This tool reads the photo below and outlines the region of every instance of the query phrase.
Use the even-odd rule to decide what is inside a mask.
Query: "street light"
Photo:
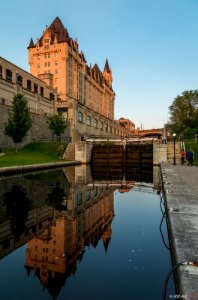
[[[175,149],[175,145],[176,133],[173,133],[174,145],[174,152],[173,165],[176,165],[176,158]]]

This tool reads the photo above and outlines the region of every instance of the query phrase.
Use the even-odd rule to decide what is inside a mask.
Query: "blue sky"
[[[79,47],[84,53],[88,64],[98,64],[102,71],[107,57],[113,73],[113,87],[116,93],[115,110],[115,118],[123,117],[131,119],[139,128],[142,124],[144,129],[162,127],[168,118],[168,108],[176,96],[185,90],[198,89],[198,0],[102,0],[98,1],[90,0],[78,0],[74,1],[60,0],[55,1],[47,0],[35,0],[31,2],[22,0],[2,1],[0,12],[0,39],[0,56],[1,56],[29,72],[27,47],[32,36],[34,41],[41,36],[46,25],[50,25],[56,16],[60,18],[72,38],[78,38]]]

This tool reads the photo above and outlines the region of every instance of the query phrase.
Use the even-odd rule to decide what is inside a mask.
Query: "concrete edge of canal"
[[[21,174],[28,172],[33,172],[37,171],[50,169],[64,167],[72,165],[77,165],[82,163],[79,161],[62,161],[64,162],[48,163],[42,164],[26,165],[22,166],[4,167],[0,168],[0,176],[8,175]]]
[[[170,239],[171,249],[172,247],[173,265],[175,266],[180,263],[187,262],[198,262],[198,195],[182,180],[182,176],[179,176],[174,167],[169,164],[162,163],[161,166],[162,179],[167,215],[167,219]],[[188,264],[186,265],[182,265],[177,268],[176,276],[178,285],[179,295],[175,295],[178,299],[198,299],[198,263],[193,265]],[[174,298],[174,296],[169,294],[169,298]]]

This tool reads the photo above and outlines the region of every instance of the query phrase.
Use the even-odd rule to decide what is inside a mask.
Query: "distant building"
[[[129,119],[121,118],[118,120],[118,122],[120,125],[121,126],[127,130],[127,133],[128,137],[129,137],[135,133],[135,124],[131,121]]]
[[[97,64],[93,66],[88,66],[83,52],[79,50],[78,44],[77,40],[73,40],[59,18],[57,16],[50,26],[45,29],[40,39],[39,38],[35,44],[31,38],[28,48],[29,56],[30,73],[46,82],[50,86],[55,88],[58,94],[56,105],[57,110],[61,110],[65,116],[70,121],[71,127],[71,134],[74,140],[78,140],[83,137],[86,138],[92,136],[108,136],[117,137],[126,135],[127,128],[125,128],[118,123],[114,121],[114,109],[115,93],[112,88],[112,80],[113,82],[112,72],[107,59],[102,73]]]

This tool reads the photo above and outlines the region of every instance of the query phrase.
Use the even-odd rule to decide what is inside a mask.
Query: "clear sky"
[[[34,42],[41,36],[46,25],[50,25],[56,16],[59,17],[73,39],[78,38],[79,47],[84,53],[88,65],[97,63],[102,71],[107,57],[113,74],[113,88],[116,94],[115,109],[115,118],[125,117],[131,119],[138,128],[142,125],[144,129],[163,127],[164,122],[167,122],[169,106],[177,95],[181,94],[185,90],[198,89],[198,0],[73,0],[36,0],[32,1],[22,0],[1,1],[0,10],[0,56],[8,60],[29,72],[27,47],[32,36]]]

